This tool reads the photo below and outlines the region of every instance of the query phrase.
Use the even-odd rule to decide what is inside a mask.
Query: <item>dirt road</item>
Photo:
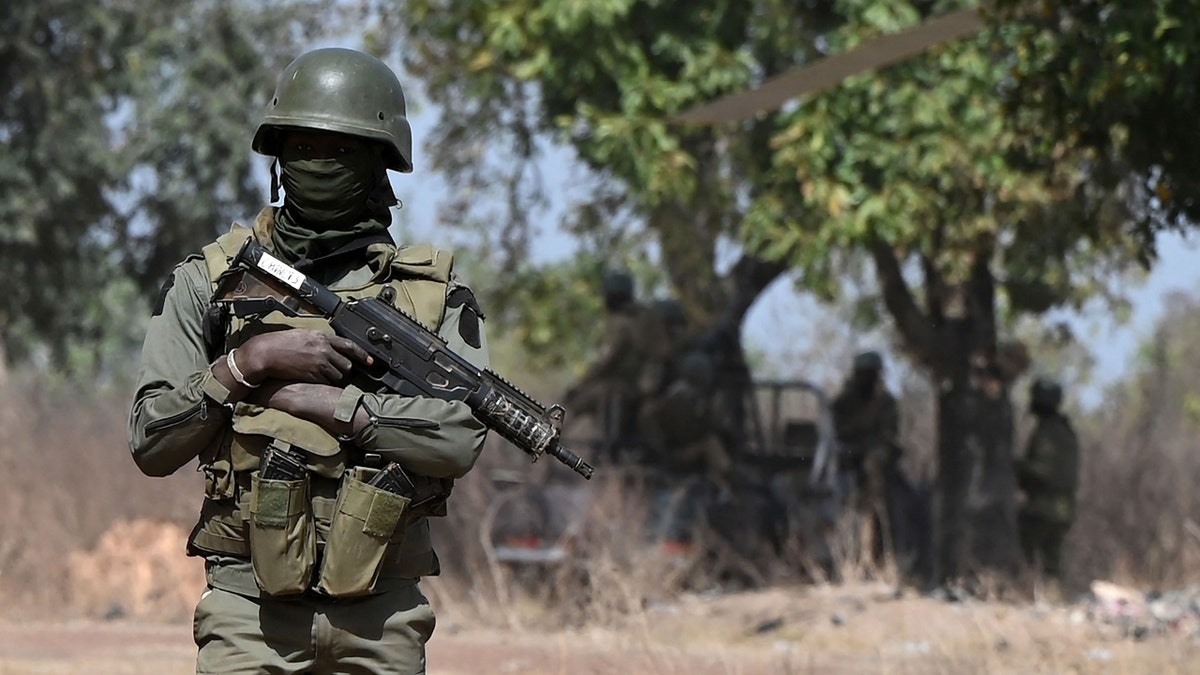
[[[1134,640],[1080,618],[1078,609],[989,602],[948,603],[915,596],[898,597],[878,588],[829,587],[770,591],[714,597],[689,596],[669,605],[652,607],[617,626],[584,629],[469,626],[444,617],[429,647],[429,671],[435,675],[510,673],[538,675],[630,673],[696,675],[806,673],[835,675],[869,673],[956,675],[960,673],[1013,674],[1022,673],[1173,674],[1196,673],[1200,649],[1187,633],[1169,632]],[[194,650],[188,625],[104,622],[19,623],[0,619],[0,675],[47,675],[54,674],[169,675],[193,673]]]

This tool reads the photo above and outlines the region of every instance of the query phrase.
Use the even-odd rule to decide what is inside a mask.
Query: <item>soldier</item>
[[[725,443],[726,432],[718,426],[720,417],[715,415],[713,394],[715,375],[711,357],[700,351],[690,351],[680,359],[675,378],[662,393],[649,399],[641,410],[639,425],[645,445],[643,463],[651,472],[650,485],[654,494],[654,528],[670,549],[684,548],[690,543],[692,531],[711,496],[718,491],[730,492],[728,475],[732,467],[732,460]]]
[[[643,383],[646,395],[654,395],[660,393],[679,376],[679,362],[687,356],[687,345],[689,322],[685,309],[679,300],[670,298],[656,300],[650,307],[653,324],[650,328],[650,333],[653,337],[649,358],[651,362],[647,365]]]
[[[565,402],[568,409],[577,414],[593,414],[600,423],[604,455],[615,461],[617,454],[633,443],[636,437],[637,411],[644,396],[657,385],[657,377],[647,372],[650,348],[655,339],[648,327],[652,325],[649,311],[635,300],[633,278],[626,270],[614,270],[605,274],[602,285],[606,312],[603,338],[599,352],[577,384],[566,393]]]
[[[896,400],[887,390],[882,377],[883,361],[879,352],[868,351],[855,355],[851,373],[832,405],[835,430],[842,452],[856,484],[856,508],[866,519],[863,544],[871,557],[878,559],[884,547],[883,535],[892,529],[887,508],[887,476],[896,470],[899,451],[898,441],[899,416]]]
[[[1079,474],[1080,452],[1078,439],[1068,418],[1059,411],[1063,393],[1061,385],[1049,378],[1039,377],[1032,383],[1030,395],[1030,410],[1036,417],[1036,424],[1028,440],[1025,455],[1016,465],[1018,484],[1025,497],[1018,514],[1018,525],[1022,549],[1030,565],[1040,565],[1047,574],[1056,579],[1061,579],[1063,541],[1074,519],[1075,497]]]
[[[211,302],[214,283],[249,237],[344,296],[374,296],[387,285],[396,291],[394,303],[436,330],[456,352],[484,368],[489,358],[480,313],[471,291],[452,278],[452,254],[426,245],[396,247],[388,233],[394,199],[387,171],[411,172],[411,132],[400,82],[383,61],[350,49],[319,49],[299,56],[283,71],[251,143],[255,151],[272,157],[273,198],[282,184],[283,204],[262,209],[250,228],[238,226],[177,266],[164,285],[148,327],[130,423],[130,447],[137,466],[149,476],[168,476],[196,458],[206,478],[200,517],[188,540],[187,553],[204,558],[208,585],[195,610],[198,673],[425,673],[425,645],[435,626],[434,612],[419,587],[419,578],[439,572],[426,515],[442,515],[452,481],[473,468],[487,431],[464,403],[383,393],[362,370],[369,357],[351,341],[335,336],[323,319],[285,317],[278,313],[248,318],[222,317]],[[408,510],[408,502],[369,483],[383,462],[396,461],[416,480],[437,485],[443,498],[429,509]],[[280,457],[286,471],[277,479],[274,462]]]

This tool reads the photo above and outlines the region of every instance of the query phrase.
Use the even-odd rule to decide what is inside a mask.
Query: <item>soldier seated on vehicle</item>
[[[733,463],[713,408],[712,394],[714,375],[711,359],[703,352],[691,351],[679,360],[677,376],[661,394],[649,400],[642,408],[639,421],[644,447],[641,463],[651,472],[655,496],[653,522],[656,532],[670,549],[686,548],[692,540],[692,533],[709,501],[720,492],[729,490],[728,477]]]
[[[656,331],[647,329],[651,322],[651,311],[635,299],[633,278],[625,269],[606,273],[603,279],[605,312],[604,333],[599,352],[575,385],[566,392],[564,403],[573,416],[589,416],[595,419],[599,427],[601,458],[615,464],[636,438],[637,411],[654,375],[645,373]]]

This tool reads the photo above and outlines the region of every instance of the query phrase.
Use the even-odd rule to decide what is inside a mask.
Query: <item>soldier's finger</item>
[[[330,344],[340,353],[356,361],[367,365],[371,365],[372,359],[369,354],[355,343],[349,339],[341,337],[330,337]]]
[[[336,352],[335,352],[329,356],[329,363],[339,372],[339,376],[349,373],[353,367],[353,362],[348,358]]]
[[[338,383],[344,375],[339,371],[329,362],[319,364],[316,368],[317,382],[321,384],[327,384],[332,385]]]

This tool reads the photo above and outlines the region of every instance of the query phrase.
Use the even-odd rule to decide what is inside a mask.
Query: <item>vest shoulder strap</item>
[[[229,262],[237,253],[246,240],[253,236],[252,230],[235,222],[231,227],[230,231],[203,247],[202,252],[210,281],[215,286],[216,280],[229,269]]]
[[[453,253],[427,243],[406,245],[387,251],[388,245],[380,245],[379,253],[389,258],[386,263],[390,269],[388,276],[399,282],[397,306],[410,312],[433,330],[438,330],[443,319],[453,270]]]

